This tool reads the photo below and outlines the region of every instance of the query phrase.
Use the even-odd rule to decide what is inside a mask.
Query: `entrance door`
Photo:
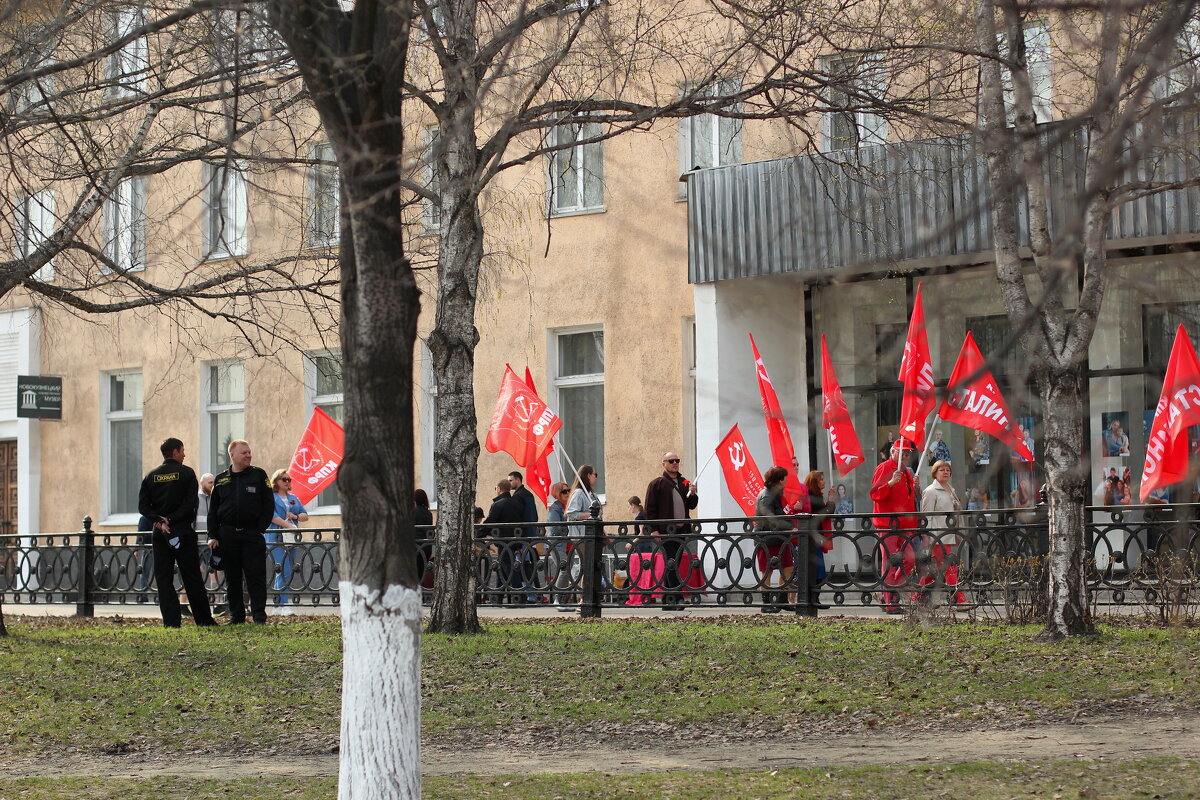
[[[0,535],[17,533],[18,511],[18,453],[17,440],[0,440]]]

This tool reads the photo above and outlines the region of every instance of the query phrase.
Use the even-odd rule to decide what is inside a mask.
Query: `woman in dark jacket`
[[[777,566],[780,572],[782,585],[787,585],[791,579],[792,567],[791,548],[787,546],[789,538],[785,533],[794,530],[794,522],[784,516],[783,489],[788,470],[774,465],[764,475],[764,488],[756,498],[755,516],[760,518],[755,523],[755,530],[759,533],[757,537],[756,558],[761,576],[761,584],[764,589],[770,587],[770,579]],[[786,593],[763,591],[762,596],[764,613],[778,613],[786,598]]]
[[[826,495],[826,482],[824,473],[818,470],[812,470],[805,476],[804,483],[808,490],[810,499],[812,516],[809,522],[809,552],[808,569],[809,605],[815,608],[829,608],[819,602],[820,593],[819,584],[826,576],[826,567],[824,561],[824,553],[832,549],[832,525],[829,516],[834,513],[836,506],[834,499]]]

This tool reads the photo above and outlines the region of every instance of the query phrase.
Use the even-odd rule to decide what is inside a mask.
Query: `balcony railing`
[[[966,135],[901,142],[700,170],[688,175],[689,282],[696,283],[787,273],[817,273],[841,267],[941,266],[991,260],[992,239],[989,190],[984,156],[974,139]],[[1131,246],[1200,238],[1200,186],[1164,191],[1130,201],[1113,210],[1108,238]],[[1200,175],[1197,148],[1200,114],[1191,109],[1173,112],[1157,125],[1140,127],[1135,134],[1142,151],[1130,172],[1139,181],[1176,182]],[[1086,131],[1065,134],[1046,125],[1040,134],[1052,232],[1082,182],[1087,148]],[[1019,219],[1021,243],[1028,244],[1027,211],[1022,197]]]
[[[1047,523],[1038,509],[909,516],[860,514],[786,518],[798,528],[782,531],[759,531],[753,517],[644,523],[599,521],[557,525],[544,523],[479,527],[475,544],[477,601],[489,605],[557,604],[596,617],[604,607],[654,606],[781,607],[812,614],[815,605],[907,607],[914,604],[1000,606],[1032,586],[1047,550]],[[79,615],[90,616],[95,604],[156,604],[151,546],[143,533],[95,535],[86,519],[83,532],[0,537],[0,596],[6,605],[75,603]],[[1197,600],[1200,547],[1200,506],[1177,505],[1089,509],[1087,529],[1090,552],[1089,590],[1097,604],[1153,603],[1174,593]],[[312,608],[338,604],[338,528],[285,531],[286,541],[267,544],[267,607]],[[428,603],[439,561],[431,529],[420,528],[417,547],[423,597]],[[210,570],[208,549],[201,545],[202,570],[213,602],[224,602],[224,575]]]

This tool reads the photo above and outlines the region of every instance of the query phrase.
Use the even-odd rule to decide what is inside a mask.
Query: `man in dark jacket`
[[[537,594],[531,591],[535,586],[537,553],[533,542],[526,543],[514,543],[513,553],[518,562],[516,581],[518,588],[524,587],[527,591],[524,600],[535,604],[538,600]],[[538,519],[537,503],[533,494],[523,482],[522,472],[517,471],[509,472],[509,484],[512,491],[511,499],[521,511],[521,521],[537,523]],[[521,528],[519,535],[528,540],[538,537],[536,527]]]
[[[680,557],[684,549],[685,542],[681,535],[691,532],[687,525],[672,526],[652,523],[656,520],[674,520],[687,519],[698,504],[696,486],[684,479],[679,470],[680,457],[672,451],[663,455],[663,474],[651,481],[646,489],[645,514],[651,530],[659,535],[664,557],[670,562],[665,572],[663,585],[666,590],[663,600],[665,610],[680,610],[682,598],[677,592],[680,586]]]
[[[153,562],[160,610],[164,626],[178,628],[181,624],[181,608],[179,596],[174,584],[174,569],[178,566],[196,624],[202,626],[214,625],[203,580],[200,573],[199,555],[194,524],[196,519],[198,483],[194,471],[183,464],[185,451],[182,441],[173,437],[165,440],[159,448],[165,461],[146,475],[140,487],[138,508],[141,515],[152,526],[151,542],[154,558]]]
[[[485,535],[499,540],[492,543],[499,551],[499,559],[501,590],[508,591],[513,588],[513,574],[514,548],[521,546],[511,537],[520,537],[520,529],[510,528],[487,529],[488,525],[504,523],[519,523],[524,521],[521,508],[510,494],[510,482],[507,477],[499,481],[496,488],[497,493],[483,523]],[[524,595],[510,594],[507,601],[512,604],[524,602]]]
[[[274,516],[274,494],[265,470],[251,466],[252,454],[250,446],[245,440],[235,440],[229,444],[230,468],[217,476],[210,499],[209,522],[209,545],[215,555],[220,557],[225,574],[231,625],[245,623],[246,611],[242,593],[243,578],[250,598],[250,612],[255,623],[264,624],[266,620],[266,549],[264,532]]]

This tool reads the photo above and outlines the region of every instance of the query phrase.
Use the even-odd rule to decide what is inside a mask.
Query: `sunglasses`
[[[670,463],[677,464],[681,462],[681,459],[677,458],[673,458],[675,459],[664,459],[664,463]]]
[[[293,480],[289,477],[284,476],[279,478],[280,481],[289,482],[289,483]]]

